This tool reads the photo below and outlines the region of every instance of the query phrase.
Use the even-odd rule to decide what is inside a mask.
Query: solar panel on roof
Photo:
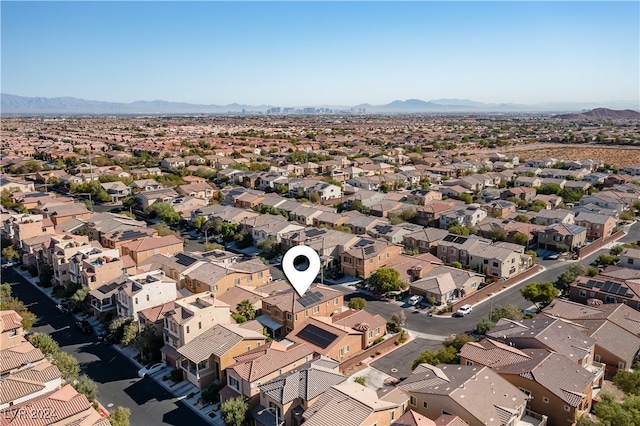
[[[306,307],[311,306],[317,304],[323,300],[323,294],[320,292],[308,292],[303,296],[298,299],[299,303]]]
[[[612,283],[610,282],[604,282],[601,287],[601,291],[606,292],[610,292],[611,286],[612,288]]]
[[[177,253],[175,256],[177,260],[176,259],[176,263],[177,263],[184,266],[189,266],[196,262],[196,259],[182,253]]]
[[[371,246],[369,246],[364,248],[364,253],[367,255],[375,253],[375,247]]]
[[[628,289],[627,287],[622,287],[618,290],[617,295],[626,296]]]
[[[316,237],[325,233],[325,231],[324,230],[316,229],[310,229],[305,232],[308,238],[309,237]]]
[[[353,246],[356,247],[362,247],[371,244],[373,244],[373,241],[365,239],[361,239],[360,241]]]
[[[312,324],[308,324],[296,335],[306,341],[315,345],[323,349],[328,347],[338,336],[320,328]]]

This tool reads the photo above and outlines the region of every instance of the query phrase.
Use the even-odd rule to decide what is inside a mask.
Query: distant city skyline
[[[640,3],[635,1],[609,2],[167,2],[8,2],[2,3],[2,92],[27,97],[72,97],[110,102],[163,101],[224,105],[233,103],[277,106],[386,104],[395,100],[469,99],[486,103],[538,104],[542,103],[626,101],[640,107]]]

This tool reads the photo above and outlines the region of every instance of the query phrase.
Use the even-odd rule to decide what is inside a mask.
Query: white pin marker
[[[283,271],[288,280],[298,294],[302,297],[316,277],[320,268],[320,259],[315,250],[308,246],[302,245],[291,247],[285,254],[282,261]]]

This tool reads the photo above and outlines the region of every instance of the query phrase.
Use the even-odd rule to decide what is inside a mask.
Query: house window
[[[146,297],[146,301],[149,301],[150,299],[150,297],[147,293]]]
[[[428,409],[428,403],[427,401],[423,401],[423,408]]]
[[[395,410],[392,410],[391,413],[391,421],[392,423],[395,419]]]
[[[298,321],[298,316],[297,312],[294,316],[294,322],[297,321]]]
[[[186,326],[186,332],[187,334],[190,333],[190,327],[188,326]]]
[[[493,267],[498,267],[499,266],[498,262],[494,262],[492,263]]]
[[[380,327],[376,327],[375,332],[376,335],[380,334],[381,330],[380,331]]]
[[[286,333],[290,333],[292,330],[290,327],[286,327]]]
[[[369,263],[372,264],[373,264],[373,258],[371,258],[370,260],[369,258]]]
[[[135,300],[135,304],[138,304],[138,299],[136,296]]]
[[[417,405],[417,401],[415,396],[410,396],[410,400],[409,403],[410,405],[415,407]]]
[[[198,363],[198,370],[202,370],[207,368],[207,360],[204,360]]]
[[[228,376],[229,378],[229,386],[233,388],[237,391],[239,391],[239,382],[236,378],[232,376]]]
[[[618,364],[618,369],[620,370],[624,370],[625,368],[625,364],[626,366],[625,362],[621,361]]]
[[[240,278],[236,278],[235,277],[234,282],[235,285],[239,285],[240,283]]]
[[[545,403],[549,403],[549,398],[545,396],[543,398],[543,402]]]
[[[584,298],[586,297],[586,291],[584,290],[579,290],[579,297]]]
[[[18,334],[17,333],[16,329],[11,329],[10,331],[9,329],[8,335],[9,333],[9,338],[14,337]]]
[[[308,311],[306,308],[304,312],[305,314],[305,318],[309,316]]]
[[[202,325],[201,322],[198,322],[198,328],[201,329],[202,329]]]
[[[265,309],[267,312],[271,312],[271,306],[268,304],[265,305]]]
[[[596,362],[600,362],[601,358],[602,357],[598,354],[594,354],[594,361]]]
[[[260,278],[263,278],[263,271],[260,271],[258,274],[259,279]]]
[[[280,318],[280,311],[276,310],[274,310],[273,313],[276,318]]]
[[[474,365],[472,361],[468,360],[466,360],[466,365]]]
[[[607,303],[616,303],[616,298],[612,296],[606,296],[605,301]]]
[[[372,338],[373,336],[373,331],[371,330],[369,330],[368,334],[369,338]]]
[[[287,312],[286,315],[286,319],[289,321],[291,321],[292,317],[291,313]]]
[[[334,301],[334,306],[337,306],[338,304],[338,298],[335,298]]]
[[[251,350],[251,346],[250,345],[246,347],[246,351],[250,351]]]
[[[313,309],[313,314],[315,314],[319,313],[319,306],[314,306]]]
[[[247,277],[247,281],[250,282],[253,280],[253,276],[252,275],[248,275]]]
[[[347,257],[344,257],[343,260],[344,264],[345,263],[351,264],[351,258]]]
[[[634,263],[634,259],[629,258],[627,262],[628,264],[632,264]]]

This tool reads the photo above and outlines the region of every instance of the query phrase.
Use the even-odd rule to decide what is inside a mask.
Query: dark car
[[[76,323],[78,327],[83,334],[89,334],[92,332],[92,328],[90,324],[87,320],[81,320],[83,321],[79,321]]]

